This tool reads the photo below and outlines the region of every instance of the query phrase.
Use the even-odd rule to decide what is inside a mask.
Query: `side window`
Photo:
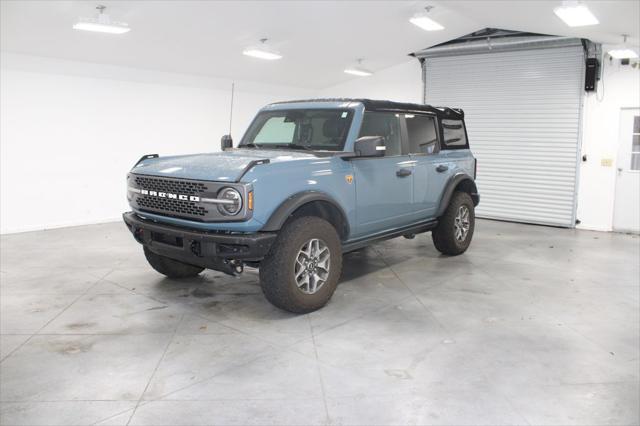
[[[270,117],[264,124],[258,133],[255,137],[254,142],[259,144],[264,143],[292,143],[296,127],[295,122],[287,122],[285,117]]]
[[[399,119],[395,113],[375,112],[365,112],[359,135],[359,137],[368,136],[382,136],[386,147],[385,156],[397,156],[402,154]]]
[[[444,142],[444,148],[463,148],[467,146],[467,140],[463,120],[457,120],[443,119],[442,122]]]
[[[423,115],[405,114],[405,120],[407,129],[409,144],[409,154],[431,154],[437,151],[437,141],[438,141],[436,129],[435,118],[430,116]]]

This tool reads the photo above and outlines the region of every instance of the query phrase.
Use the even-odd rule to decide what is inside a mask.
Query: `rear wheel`
[[[342,266],[342,256],[340,239],[335,229],[329,222],[317,217],[301,217],[286,225],[281,231],[270,252],[260,264],[260,280],[262,290],[268,300],[278,308],[295,313],[308,313],[323,307],[330,299],[334,292],[341,274]]]
[[[438,225],[432,232],[432,239],[437,250],[446,255],[458,255],[464,253],[470,245],[473,235],[475,224],[475,214],[473,201],[468,193],[464,192],[455,192],[452,197],[450,203],[445,212],[439,219]]]
[[[170,278],[187,278],[196,276],[204,270],[204,268],[188,264],[154,253],[145,246],[144,251],[145,256],[149,264],[158,272]]]

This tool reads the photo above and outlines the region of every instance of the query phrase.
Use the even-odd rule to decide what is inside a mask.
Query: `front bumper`
[[[246,234],[235,234],[190,230],[145,219],[132,212],[125,212],[123,216],[124,221],[136,240],[154,253],[186,263],[233,274],[234,270],[232,261],[239,261],[256,262],[262,260],[272,246],[277,234],[269,232],[258,232]]]

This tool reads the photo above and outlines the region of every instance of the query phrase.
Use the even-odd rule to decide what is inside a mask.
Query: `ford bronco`
[[[306,313],[319,309],[329,301],[341,276],[343,254],[382,240],[400,236],[412,238],[418,233],[431,232],[436,249],[446,255],[459,255],[469,247],[474,230],[474,207],[480,202],[475,180],[476,160],[470,152],[463,110],[365,99],[327,99],[273,103],[261,109],[235,149],[229,134],[221,138],[222,152],[180,156],[160,157],[156,154],[143,156],[127,175],[127,197],[132,211],[124,213],[124,221],[136,240],[143,245],[144,255],[153,269],[171,278],[193,277],[207,268],[234,275],[242,273],[244,266],[258,267],[261,287],[267,299],[277,307],[294,313]]]

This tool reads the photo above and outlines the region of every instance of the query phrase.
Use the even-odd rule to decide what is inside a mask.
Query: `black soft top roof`
[[[298,100],[277,102],[273,104],[303,103],[312,102],[355,102],[362,103],[366,111],[386,111],[411,112],[425,112],[435,114],[444,118],[459,119],[464,119],[464,111],[458,108],[440,107],[436,107],[429,105],[423,104],[396,102],[385,100],[376,100],[360,98],[321,98],[319,99],[314,99]]]

